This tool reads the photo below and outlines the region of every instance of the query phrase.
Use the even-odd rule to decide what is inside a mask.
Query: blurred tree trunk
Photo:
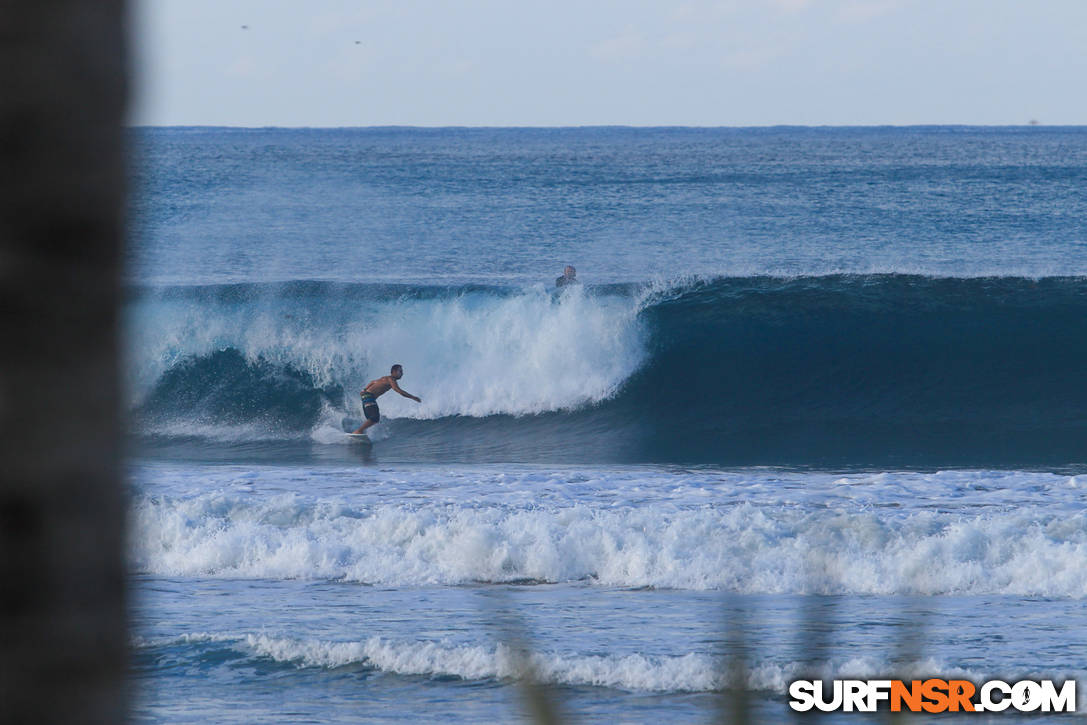
[[[0,325],[0,704],[0,718],[9,723],[123,723],[126,712],[124,688],[127,646],[123,552],[124,504],[119,474],[118,313],[124,174],[122,127],[126,86],[124,3],[117,0],[0,0]]]

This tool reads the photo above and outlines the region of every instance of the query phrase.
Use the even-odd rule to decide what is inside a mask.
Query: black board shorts
[[[360,393],[363,406],[363,412],[367,420],[376,423],[380,421],[380,412],[374,395],[368,392],[364,391]]]

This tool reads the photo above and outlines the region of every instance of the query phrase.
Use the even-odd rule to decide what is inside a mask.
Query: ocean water
[[[759,722],[788,719],[787,683],[798,677],[1087,678],[1087,385],[1087,128],[857,128],[853,129],[135,129],[125,306],[135,713],[138,722],[524,721],[529,715],[516,675],[527,661],[565,716],[580,720],[709,722],[741,694]],[[359,389],[394,363],[404,364],[402,386],[424,402],[385,395],[370,446],[343,435],[362,421]],[[558,292],[553,279],[573,263],[583,284]]]

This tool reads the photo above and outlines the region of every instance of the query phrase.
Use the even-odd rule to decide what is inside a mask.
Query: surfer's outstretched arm
[[[391,383],[392,389],[404,397],[415,400],[415,401],[420,403],[422,402],[420,398],[405,391],[400,388],[396,382],[395,379],[389,378]]]

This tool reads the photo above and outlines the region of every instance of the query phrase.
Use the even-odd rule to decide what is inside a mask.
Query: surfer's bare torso
[[[376,379],[368,383],[363,390],[363,392],[370,392],[375,398],[380,396],[392,389],[406,397],[412,397],[399,388],[395,380],[390,374]]]

